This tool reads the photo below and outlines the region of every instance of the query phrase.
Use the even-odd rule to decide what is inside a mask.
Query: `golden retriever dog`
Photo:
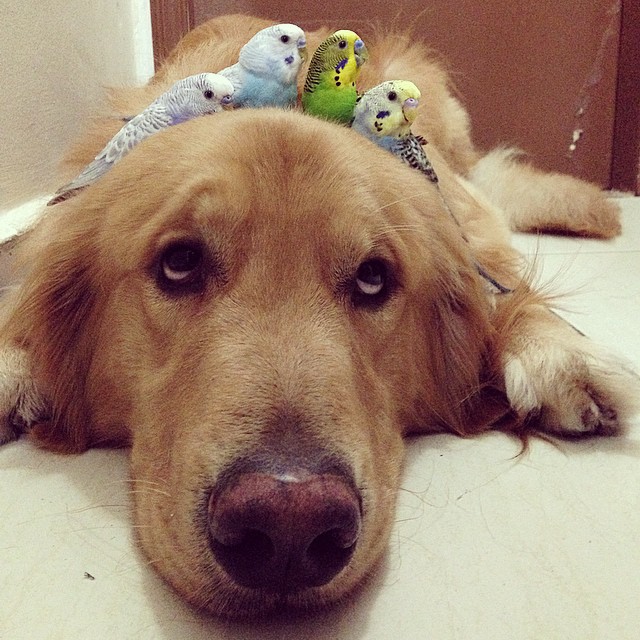
[[[547,298],[535,290],[519,256],[509,245],[509,229],[558,231],[603,237],[619,234],[618,210],[595,187],[566,176],[541,173],[503,149],[482,157],[471,143],[467,116],[440,65],[413,38],[362,33],[372,56],[362,75],[363,88],[393,77],[412,80],[423,90],[424,104],[415,130],[429,140],[428,151],[440,178],[440,188],[351,130],[292,111],[244,109],[196,119],[149,138],[83,193],[51,209],[23,247],[23,284],[5,303],[2,337],[0,405],[4,420],[0,436],[6,441],[25,429],[34,442],[56,451],[77,452],[96,446],[130,446],[134,517],[142,549],[156,570],[192,605],[225,617],[253,616],[279,610],[317,608],[346,598],[371,573],[388,544],[402,467],[405,435],[447,430],[465,437],[490,429],[572,436],[617,435],[634,409],[634,374],[553,313]],[[95,122],[67,158],[69,177],[91,159],[121,124],[114,116],[135,113],[180,77],[232,64],[241,45],[268,22],[234,15],[213,20],[188,35],[145,88],[114,91],[107,115]],[[501,292],[479,274],[478,265],[509,291]],[[327,32],[307,34],[312,50]]]

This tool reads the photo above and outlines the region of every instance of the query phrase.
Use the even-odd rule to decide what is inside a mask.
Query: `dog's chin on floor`
[[[637,380],[629,368],[551,312],[551,299],[534,289],[521,258],[509,244],[509,229],[556,228],[600,238],[619,233],[618,210],[593,186],[576,179],[545,174],[505,152],[481,157],[471,143],[467,118],[442,69],[420,45],[405,36],[372,34],[368,41],[372,61],[362,73],[364,89],[392,76],[410,78],[425,87],[427,117],[416,120],[416,133],[424,136],[439,180],[437,186],[352,130],[293,111],[241,109],[192,120],[146,139],[89,188],[53,208],[20,248],[25,279],[5,300],[0,357],[0,443],[27,431],[32,441],[50,450],[71,453],[102,446],[130,446],[133,518],[139,543],[149,563],[194,607],[229,619],[325,609],[375,591],[375,570],[385,553],[394,523],[406,436],[442,432],[468,436],[499,428],[522,437],[534,432],[561,437],[611,436],[621,433],[637,405]],[[147,87],[112,92],[113,111],[134,114],[179,77],[230,64],[242,44],[267,22],[237,16],[217,19],[189,33]],[[77,171],[113,135],[114,119],[96,120],[67,158]],[[311,49],[327,34],[308,33]]]

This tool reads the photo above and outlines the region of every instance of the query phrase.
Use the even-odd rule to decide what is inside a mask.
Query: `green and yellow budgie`
[[[312,56],[302,95],[302,106],[305,113],[347,125],[352,121],[354,107],[358,96],[355,83],[361,67],[369,57],[365,44],[355,32],[347,30],[341,30],[334,33],[322,42]]]

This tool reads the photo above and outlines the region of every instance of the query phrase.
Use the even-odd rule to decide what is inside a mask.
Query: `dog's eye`
[[[191,288],[201,282],[203,255],[202,249],[198,245],[185,242],[180,242],[171,245],[165,249],[160,258],[159,279],[162,288],[174,290],[186,288]]]
[[[374,259],[363,262],[357,270],[355,281],[358,295],[370,298],[378,297],[384,292],[387,278],[387,273],[385,265],[381,260]]]

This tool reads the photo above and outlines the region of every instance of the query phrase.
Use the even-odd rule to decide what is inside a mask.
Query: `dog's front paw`
[[[516,353],[508,353],[504,364],[506,391],[512,406],[522,420],[527,422],[536,430],[568,437],[617,435],[623,430],[629,417],[638,409],[638,392],[640,388],[640,379],[624,364],[614,357],[606,353],[583,336],[576,335],[564,340],[557,340],[550,336],[547,340],[530,340]]]
[[[47,402],[38,390],[32,377],[26,352],[20,349],[12,347],[6,347],[0,350],[0,445],[18,438],[33,425],[41,421],[47,414]]]

